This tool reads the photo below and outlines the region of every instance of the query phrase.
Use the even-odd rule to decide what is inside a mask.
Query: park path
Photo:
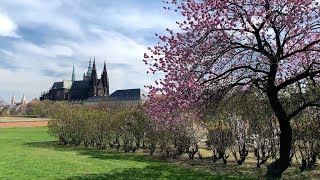
[[[7,117],[0,117],[0,128],[15,127],[34,127],[43,126],[47,126],[49,120],[48,119],[34,118],[25,118]]]

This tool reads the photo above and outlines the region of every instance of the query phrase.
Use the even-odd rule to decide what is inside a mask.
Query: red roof
[[[40,102],[37,98],[35,98],[29,102],[28,105],[34,105]]]

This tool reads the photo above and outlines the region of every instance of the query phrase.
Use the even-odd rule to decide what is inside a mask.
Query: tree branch
[[[294,117],[300,113],[302,111],[308,107],[320,107],[320,103],[317,101],[311,101],[313,102],[306,103],[301,106],[295,110],[295,111],[288,115],[289,120],[290,119]]]
[[[316,44],[319,43],[320,43],[320,39],[317,40],[312,42],[303,48],[290,53],[286,55],[281,57],[279,60],[285,59],[298,53],[306,51],[311,47]]]
[[[303,73],[300,74],[296,76],[295,77],[288,80],[280,84],[276,87],[277,89],[277,91],[279,91],[284,88],[300,80],[305,79],[305,78],[314,76],[320,73],[320,70],[312,72],[309,71],[311,67],[311,65],[308,70]]]
[[[231,73],[238,70],[242,69],[246,69],[250,70],[254,72],[268,74],[268,72],[254,68],[250,66],[240,66],[233,68],[229,69],[221,74],[217,75],[216,76],[216,77],[209,79],[201,83],[204,84],[210,81],[218,79],[224,76],[229,73]]]

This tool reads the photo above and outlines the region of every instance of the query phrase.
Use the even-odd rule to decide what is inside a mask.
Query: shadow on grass
[[[190,170],[186,165],[188,161],[181,160],[175,163],[179,165],[169,164],[154,158],[146,155],[118,152],[111,150],[97,150],[92,148],[65,146],[60,144],[56,141],[46,141],[42,142],[29,142],[22,145],[32,148],[40,148],[51,149],[57,151],[66,151],[64,152],[73,151],[79,153],[79,155],[88,156],[91,158],[102,160],[121,160],[126,161],[128,160],[147,163],[147,166],[143,168],[130,168],[114,170],[114,171],[101,174],[95,174],[81,175],[68,178],[69,179],[143,179],[240,179],[239,176],[245,177],[243,179],[248,179],[248,177],[261,177],[265,174],[266,168],[265,164],[261,169],[255,169],[255,161],[245,163],[244,165],[240,166],[233,162],[226,165],[219,161],[214,163],[208,159],[204,159],[204,161],[194,161],[193,165],[193,169],[202,169],[200,170]],[[296,168],[290,167],[284,175],[285,179],[308,179],[309,176],[319,178],[319,170],[311,174],[306,172],[302,174]],[[209,172],[214,172],[222,176],[219,176],[210,174]],[[208,170],[205,173],[204,169]]]
[[[160,165],[150,165],[143,168],[130,168],[122,170],[116,170],[109,173],[96,174],[92,174],[80,176],[76,176],[67,178],[69,180],[82,180],[87,179],[85,180],[106,179],[220,179],[242,179],[238,177],[232,177],[212,175],[208,173],[197,171],[192,171],[185,169],[177,168],[172,166],[166,165],[158,166]]]
[[[46,141],[44,142],[33,142],[25,143],[24,145],[29,147],[36,148],[42,148],[51,149],[57,151],[75,151],[79,153],[81,155],[88,156],[91,158],[103,160],[109,160],[107,159],[114,160],[130,160],[140,162],[160,162],[151,158],[146,155],[140,155],[129,153],[118,152],[110,150],[97,150],[97,149],[81,147],[81,146],[77,147],[67,146],[59,144],[57,141]]]
[[[147,155],[142,155],[104,150],[98,150],[90,148],[80,147],[76,147],[66,146],[62,145],[55,141],[47,141],[43,142],[31,142],[23,144],[28,147],[35,148],[40,148],[51,149],[57,151],[62,151],[66,152],[70,151],[74,151],[82,155],[87,156],[101,160],[120,160],[127,161],[127,160],[147,163],[146,167],[142,168],[129,168],[114,170],[112,172],[108,172],[100,174],[92,174],[82,175],[66,178],[69,179],[129,179],[239,179],[239,177],[213,175],[207,171],[195,170],[177,165],[175,165],[154,159]]]

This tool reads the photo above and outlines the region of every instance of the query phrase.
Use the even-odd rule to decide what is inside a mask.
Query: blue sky
[[[14,92],[19,100],[24,92],[28,100],[38,97],[42,91],[48,90],[54,81],[71,80],[72,67],[74,64],[76,72],[76,79],[80,80],[88,65],[89,57],[95,57],[97,62],[98,74],[101,74],[104,60],[106,59],[110,82],[110,91],[112,92],[118,89],[133,88],[143,88],[144,85],[152,83],[157,78],[146,74],[147,68],[142,61],[143,55],[147,47],[155,45],[158,41],[154,33],[162,34],[167,27],[173,29],[177,28],[175,23],[180,17],[175,13],[164,10],[162,0],[89,0],[52,0],[48,1],[40,0],[1,0],[0,6],[0,96],[8,102]]]

